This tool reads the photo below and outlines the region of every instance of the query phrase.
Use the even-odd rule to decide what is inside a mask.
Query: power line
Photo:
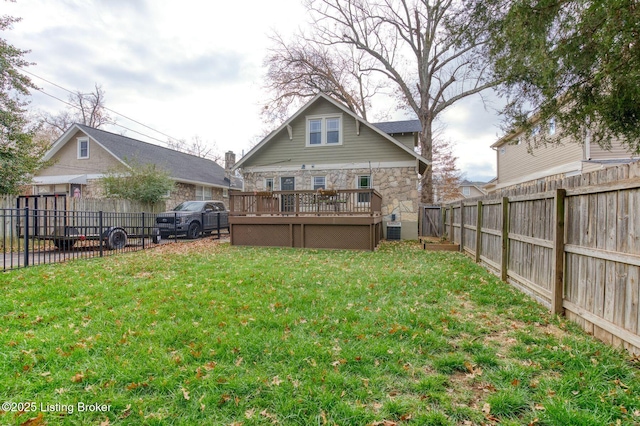
[[[157,130],[134,119],[109,108],[103,106],[104,109],[126,119],[162,135],[173,140],[179,140],[179,139]],[[68,89],[42,77],[22,68],[17,68],[22,71],[61,89],[73,95],[80,94],[80,92],[74,92]],[[111,124],[139,134],[161,142],[166,144],[167,142],[136,131],[121,125],[114,122],[109,124]],[[77,109],[81,109],[79,107],[54,96],[36,87],[36,90],[59,101]]]

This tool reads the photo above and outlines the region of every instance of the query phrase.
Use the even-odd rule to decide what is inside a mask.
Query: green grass
[[[417,244],[385,243],[375,252],[323,251],[232,247],[201,242],[171,245],[145,252],[14,271],[0,275],[0,402],[36,402],[36,412],[0,412],[0,424],[21,424],[33,417],[46,424],[82,424],[359,425],[391,423],[425,425],[504,424],[579,425],[640,424],[640,376],[626,355],[592,339],[564,320],[551,317],[544,309],[457,253],[423,252]],[[108,412],[77,412],[78,403],[111,405]],[[73,413],[40,410],[41,405],[73,406]]]

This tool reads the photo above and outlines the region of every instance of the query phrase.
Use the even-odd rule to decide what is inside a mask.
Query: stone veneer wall
[[[170,197],[166,199],[166,205],[168,209],[172,208],[185,201],[195,200],[196,194],[196,189],[195,185],[182,183],[176,183],[174,190],[171,192]],[[83,189],[84,190],[83,197],[88,198],[102,198],[104,194],[98,180],[88,180],[87,183]],[[228,198],[223,198],[223,189],[214,187],[212,190],[212,199],[223,201],[228,207]]]
[[[417,239],[418,209],[419,194],[418,189],[418,175],[415,167],[400,167],[396,168],[359,169],[343,170],[301,170],[270,172],[244,172],[244,191],[266,191],[265,178],[274,178],[275,190],[280,190],[280,177],[295,176],[296,182],[296,190],[313,190],[313,176],[325,176],[327,189],[357,189],[357,177],[361,175],[372,175],[373,187],[382,195],[382,213],[384,217],[385,236],[386,234],[386,222],[391,220],[391,213],[396,215],[396,221],[402,222],[402,239]]]

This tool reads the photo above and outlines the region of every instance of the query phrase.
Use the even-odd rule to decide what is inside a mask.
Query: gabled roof
[[[270,133],[250,151],[236,163],[233,169],[235,170],[242,167],[243,163],[254,155],[292,122],[306,111],[312,105],[319,99],[323,99],[330,103],[339,109],[345,114],[350,116],[380,135],[387,140],[400,148],[415,158],[419,163],[419,169],[421,174],[430,162],[392,137],[389,133],[383,130],[375,125],[370,123],[358,116],[344,105],[336,101],[327,95],[321,92],[308,102],[289,118],[279,127]],[[408,124],[404,126],[408,129]],[[383,125],[384,128],[384,123],[377,123]],[[409,122],[415,121],[411,119]]]
[[[374,123],[371,124],[386,133],[391,135],[395,134],[410,133],[418,133],[423,129],[419,120],[405,120],[403,121],[384,122]]]
[[[225,188],[229,188],[229,179],[225,177],[225,169],[211,160],[159,146],[84,125],[76,123],[63,134],[54,144],[49,152],[45,155],[45,159],[49,159],[74,136],[77,130],[83,132],[94,142],[99,145],[124,165],[128,165],[128,162],[136,161],[142,164],[154,164],[168,171],[171,177],[176,181],[194,184],[211,185]],[[231,188],[241,188],[241,184],[237,179],[233,177]]]

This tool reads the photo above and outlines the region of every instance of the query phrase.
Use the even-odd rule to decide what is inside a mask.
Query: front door
[[[281,209],[284,212],[290,212],[295,210],[295,194],[283,194],[281,201],[282,204]],[[281,177],[280,186],[281,191],[295,191],[295,177]]]

